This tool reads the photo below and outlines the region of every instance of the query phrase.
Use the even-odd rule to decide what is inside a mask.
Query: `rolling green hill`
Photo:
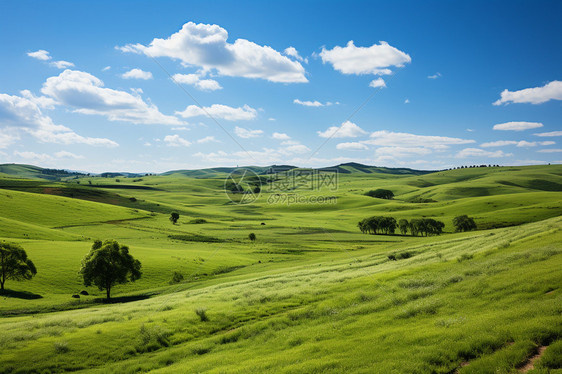
[[[160,175],[102,176],[77,175],[58,180],[36,177],[41,168],[13,166],[11,174],[0,175],[0,240],[20,243],[39,271],[31,281],[8,281],[0,303],[0,373],[77,371],[106,373],[159,372],[298,373],[302,372],[453,373],[516,373],[540,350],[544,354],[536,360],[534,373],[554,373],[562,371],[562,309],[562,165],[473,168],[426,173],[407,169],[388,170],[356,164],[338,165],[337,185],[311,189],[303,183],[283,191],[265,178],[258,198],[247,204],[234,204],[223,190],[228,168],[171,172]],[[136,282],[114,287],[115,304],[102,303],[103,290],[83,286],[77,272],[94,239],[113,238],[130,247],[131,254],[142,262],[143,276]],[[400,219],[433,218],[445,222],[445,232],[441,236],[367,235],[358,231],[357,221],[376,214]],[[466,213],[478,224],[478,231],[455,234],[452,219]],[[387,201],[364,195],[377,187],[393,190],[396,198]],[[194,311],[204,309],[209,321],[202,321]],[[168,218],[173,211],[181,214],[177,225]],[[183,275],[184,281],[172,282],[174,271]],[[90,295],[71,298],[83,289]],[[249,232],[257,236],[255,243],[248,240]]]

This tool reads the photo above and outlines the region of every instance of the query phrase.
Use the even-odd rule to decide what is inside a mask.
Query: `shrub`
[[[208,222],[206,220],[201,218],[196,218],[198,219],[194,219],[189,222],[189,223],[194,224],[203,224]]]
[[[205,322],[210,320],[209,319],[206,313],[206,308],[204,308],[200,307],[200,308],[195,309],[195,313],[198,317],[199,316],[201,322]]]
[[[169,283],[172,284],[176,284],[182,282],[184,279],[184,275],[177,271],[174,271],[172,278]]]
[[[66,341],[62,341],[60,342],[56,342],[54,343],[54,347],[55,353],[60,354],[66,353],[70,350]]]

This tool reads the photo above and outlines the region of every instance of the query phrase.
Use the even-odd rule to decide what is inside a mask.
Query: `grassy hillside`
[[[233,204],[224,192],[224,169],[198,175],[180,172],[150,176],[80,177],[62,181],[0,177],[0,239],[20,243],[38,268],[37,277],[25,282],[8,281],[0,306],[0,373],[77,371],[96,372],[258,372],[499,373],[517,372],[540,349],[545,352],[536,362],[536,373],[558,372],[562,353],[562,246],[562,166],[475,168],[421,174],[406,170],[391,173],[346,163],[337,177],[337,188],[308,189],[302,185],[284,192],[265,182],[257,200],[249,204]],[[94,239],[112,238],[128,246],[144,267],[139,281],[114,288],[115,304],[102,303],[103,291],[83,286],[77,272]],[[436,218],[446,223],[442,236],[366,235],[357,230],[357,221],[375,214],[399,218]],[[451,219],[461,213],[474,217],[479,231],[455,234]],[[393,201],[366,197],[365,192],[379,187],[394,191]],[[185,281],[170,284],[174,271],[182,274]],[[202,321],[194,311],[205,308],[209,321]],[[175,226],[168,219],[172,210],[181,214]],[[247,238],[252,231],[258,238],[253,244]],[[83,289],[90,295],[71,298]]]

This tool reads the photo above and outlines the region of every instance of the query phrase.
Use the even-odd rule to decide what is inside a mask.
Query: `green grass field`
[[[32,166],[0,165],[0,240],[20,243],[39,270],[31,281],[7,281],[0,303],[0,373],[43,373],[73,371],[104,373],[162,372],[199,373],[519,373],[532,363],[531,373],[562,373],[562,165],[474,168],[426,173],[349,164],[340,166],[337,188],[310,189],[298,188],[282,193],[265,184],[257,200],[248,204],[232,204],[222,189],[229,170],[177,171],[161,175],[106,178],[81,175],[55,178]],[[142,262],[143,276],[136,282],[117,286],[112,292],[115,303],[103,303],[104,291],[84,286],[77,271],[95,239],[115,239],[130,247],[131,254]],[[446,223],[441,236],[365,235],[356,227],[359,220],[376,214],[397,218],[434,218]],[[455,234],[452,219],[464,213],[474,218],[479,230]],[[391,189],[396,197],[392,200],[374,199],[363,194],[377,188]],[[184,275],[183,282],[170,284],[174,271]],[[181,215],[175,226],[168,219],[173,210]],[[309,203],[320,196],[332,199],[325,203]],[[204,310],[209,321],[202,321],[195,310]],[[395,262],[388,255],[408,254]],[[248,240],[249,232],[258,236],[254,244]],[[85,289],[90,295],[71,298]]]

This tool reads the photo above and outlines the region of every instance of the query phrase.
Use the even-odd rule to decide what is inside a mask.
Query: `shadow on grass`
[[[15,298],[30,300],[35,299],[39,299],[43,297],[41,295],[30,292],[24,291],[17,291],[6,289],[2,290],[0,290],[0,297],[4,297]]]
[[[119,303],[124,303],[143,300],[150,298],[152,296],[156,294],[154,293],[147,293],[145,294],[132,295],[128,296],[112,297],[111,299],[101,298],[97,298],[93,300],[96,303],[110,304]]]

